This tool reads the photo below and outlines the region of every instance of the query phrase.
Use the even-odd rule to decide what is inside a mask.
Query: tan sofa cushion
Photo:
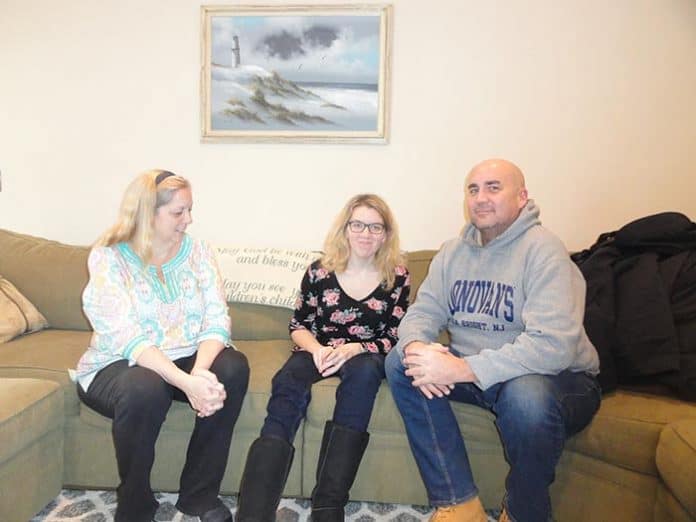
[[[427,273],[433,257],[437,252],[436,250],[421,250],[417,251],[409,252],[407,258],[407,265],[410,273],[412,288],[411,286],[410,303],[414,302],[417,292]]]
[[[61,395],[58,384],[54,382],[35,379],[9,378],[0,378],[0,395],[3,399],[0,403],[0,464],[13,457],[48,432],[64,424],[64,416]]]
[[[658,469],[668,488],[688,512],[696,519],[696,418],[691,418],[672,423],[666,426],[661,433],[657,450],[656,460]]]
[[[28,299],[22,295],[10,281],[0,276],[0,344],[10,340],[22,334],[34,332],[44,328],[48,326],[46,319],[34,306]]]
[[[85,330],[89,329],[89,324],[82,313],[81,294],[87,282],[88,276],[87,265],[88,247],[71,246],[48,240],[0,229],[0,273],[14,284],[20,292],[40,311],[54,328]]]
[[[25,336],[20,337],[4,344],[0,344],[0,377],[15,377],[45,379],[59,383],[64,393],[64,407],[67,415],[77,415],[79,410],[79,400],[76,393],[75,384],[70,380],[67,369],[75,367],[77,362],[88,346],[91,334],[87,332],[48,329]]]
[[[696,404],[689,403],[670,398],[625,391],[618,391],[604,397],[600,409],[589,427],[567,442],[566,448],[629,469],[652,475],[657,475],[655,456],[661,432],[666,425],[680,419],[689,418],[696,418]]]
[[[231,320],[231,329],[233,342],[244,340],[260,340],[289,339],[288,324],[293,311],[285,308],[265,306],[245,303],[228,303]]]
[[[666,487],[664,483],[658,483],[655,499],[654,518],[652,522],[694,522],[696,516],[688,513],[683,506]]]

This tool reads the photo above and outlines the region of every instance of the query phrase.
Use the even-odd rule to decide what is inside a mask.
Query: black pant
[[[117,491],[118,505],[114,521],[133,522],[152,521],[158,505],[150,486],[150,474],[154,459],[156,439],[173,400],[187,402],[186,395],[179,389],[165,382],[157,373],[139,366],[128,366],[128,361],[122,360],[105,367],[97,374],[86,392],[78,385],[78,395],[85,404],[99,413],[113,419],[112,430],[120,481]],[[248,386],[249,368],[245,355],[233,349],[223,349],[215,359],[210,369],[225,387],[227,398],[223,407],[212,416],[204,418],[196,417],[195,427],[189,442],[185,465],[181,475],[178,508],[186,514],[199,515],[219,505],[218,493],[227,462],[232,432],[240,411],[242,402]],[[183,371],[190,372],[197,356],[193,355],[173,362]]]

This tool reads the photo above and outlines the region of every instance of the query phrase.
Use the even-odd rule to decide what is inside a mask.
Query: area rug
[[[64,490],[29,522],[112,522],[116,506],[116,496],[114,491]],[[359,502],[349,502],[346,508],[346,521],[363,522],[410,522],[427,521],[432,511],[429,507],[411,505]],[[303,522],[309,520],[310,504],[307,499],[283,498],[277,513],[277,522]],[[178,496],[174,493],[156,493],[160,506],[154,520],[162,522],[197,522],[198,518],[182,514],[174,507]],[[224,496],[221,500],[234,512],[236,508],[237,500],[236,496]],[[490,511],[489,522],[496,522],[498,513]]]

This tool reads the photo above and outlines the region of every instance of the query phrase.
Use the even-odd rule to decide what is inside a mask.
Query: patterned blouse
[[[91,250],[88,260],[90,279],[83,293],[83,309],[92,326],[94,332],[89,346],[70,375],[86,390],[98,371],[115,361],[127,359],[132,366],[142,350],[155,345],[171,360],[194,354],[202,341],[213,338],[227,345],[230,340],[230,320],[214,251],[204,242],[192,239],[186,235],[176,256],[161,267],[165,282],[160,282],[155,266],[144,266],[141,260],[125,242],[108,247],[96,247]]]
[[[320,344],[334,347],[353,342],[360,342],[364,350],[376,353],[386,354],[396,345],[398,326],[407,309],[410,289],[410,276],[405,266],[397,266],[395,270],[396,277],[394,287],[386,290],[381,284],[362,300],[355,300],[342,289],[335,274],[320,266],[320,261],[316,261],[308,267],[301,284],[301,292],[296,304],[295,311],[289,325],[290,332],[302,329],[310,330]]]

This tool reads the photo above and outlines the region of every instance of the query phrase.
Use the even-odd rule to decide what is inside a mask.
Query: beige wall
[[[433,248],[456,233],[462,223],[462,180],[471,164],[491,155],[513,159],[525,170],[531,195],[540,203],[544,223],[561,236],[570,250],[588,246],[599,234],[643,215],[666,210],[681,211],[696,219],[696,2],[690,0],[520,0],[500,1],[442,0],[394,0],[391,141],[386,145],[201,144],[199,138],[200,3],[187,0],[64,0],[0,0],[0,226],[73,243],[88,243],[113,220],[122,190],[135,172],[161,166],[192,178],[195,191],[194,234],[224,244],[318,248],[334,213],[352,193],[376,191],[390,202],[401,225],[405,249]]]

